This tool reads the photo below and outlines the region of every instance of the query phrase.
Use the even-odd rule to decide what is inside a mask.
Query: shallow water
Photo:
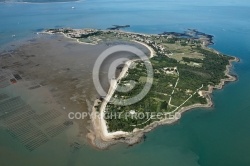
[[[27,151],[14,140],[5,132],[1,130],[0,144],[1,150],[0,165],[85,165],[90,166],[101,165],[156,165],[193,166],[197,165],[208,166],[220,165],[221,166],[250,165],[250,120],[250,105],[248,101],[250,97],[249,91],[250,71],[249,59],[250,51],[250,20],[249,16],[250,4],[247,0],[239,2],[235,0],[225,1],[183,1],[134,1],[130,0],[122,1],[106,1],[94,0],[59,4],[50,3],[42,4],[16,4],[12,3],[0,4],[0,32],[1,36],[0,43],[3,48],[6,43],[35,35],[34,32],[43,28],[64,27],[83,28],[87,27],[98,28],[106,28],[114,24],[128,24],[132,26],[125,30],[146,33],[160,33],[164,31],[176,31],[181,32],[189,28],[195,28],[206,33],[215,35],[215,43],[212,47],[224,53],[237,56],[241,59],[240,63],[235,64],[234,71],[240,79],[236,82],[227,84],[223,90],[214,91],[213,95],[214,107],[210,109],[197,109],[185,113],[180,121],[170,126],[162,126],[147,134],[147,141],[128,148],[122,145],[115,146],[106,151],[99,151],[86,146],[74,153],[70,152],[66,139],[63,135],[59,137],[31,153]],[[73,11],[72,6],[76,7]]]

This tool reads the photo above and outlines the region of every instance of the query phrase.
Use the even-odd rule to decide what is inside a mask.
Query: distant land
[[[106,29],[110,30],[117,30],[130,27],[130,25],[112,25],[114,26]]]
[[[42,3],[57,2],[68,2],[79,1],[77,0],[0,0],[0,2],[7,2],[5,3],[10,2],[22,2],[37,3]]]

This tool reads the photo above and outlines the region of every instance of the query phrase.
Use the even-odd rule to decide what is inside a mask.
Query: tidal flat
[[[32,151],[46,144],[56,137],[66,136],[69,146],[73,146],[87,144],[86,135],[90,131],[89,117],[85,117],[80,119],[69,120],[68,115],[71,112],[76,113],[89,112],[93,105],[94,100],[100,97],[93,84],[92,73],[94,64],[99,55],[105,50],[115,44],[131,44],[136,46],[148,53],[147,48],[136,43],[122,43],[117,41],[113,43],[104,43],[93,46],[91,45],[79,43],[71,39],[67,39],[61,35],[52,35],[40,34],[35,38],[27,41],[13,50],[6,50],[1,53],[1,59],[0,63],[1,69],[1,87],[0,92],[3,98],[3,107],[7,109],[0,111],[6,114],[1,127],[8,129],[21,145]],[[133,58],[132,54],[123,52],[109,57],[101,67],[100,80],[105,90],[109,89],[108,70],[111,64],[114,60],[122,57]],[[24,140],[33,138],[37,131],[41,134],[41,140],[35,140],[36,144],[32,146],[22,142]],[[21,127],[14,130],[12,123],[4,123],[15,118],[19,118],[18,125]],[[35,129],[22,135],[22,137],[18,135],[19,130],[23,130],[27,125]],[[15,111],[10,115],[8,104],[18,105],[10,110],[17,110],[21,114],[16,114]],[[4,98],[5,94],[9,97]],[[120,72],[117,70],[116,75]],[[30,124],[24,123],[25,121]]]

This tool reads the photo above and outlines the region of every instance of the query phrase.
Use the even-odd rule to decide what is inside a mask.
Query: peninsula
[[[119,76],[111,81],[110,88],[107,95],[95,101],[92,112],[92,127],[89,134],[87,135],[93,145],[102,149],[119,142],[124,142],[131,145],[140,141],[144,134],[159,125],[166,124],[170,124],[178,120],[183,112],[198,107],[211,107],[212,103],[210,95],[214,89],[221,89],[226,81],[235,81],[236,77],[229,74],[233,62],[238,60],[236,57],[228,56],[206,46],[213,44],[212,40],[213,36],[191,29],[184,33],[166,32],[159,34],[146,34],[127,32],[117,30],[77,29],[63,28],[61,29],[47,29],[46,33],[54,34],[55,33],[61,33],[66,37],[75,39],[82,43],[94,45],[107,42],[118,41],[137,42],[147,47],[150,52],[149,60],[153,68],[153,82],[150,90],[143,99],[131,105],[124,105],[115,103],[112,98],[127,99],[137,95],[143,88],[147,81],[146,77],[147,73],[145,65],[142,60],[138,60],[128,61],[122,69]],[[115,91],[118,85],[128,89],[132,86],[130,80],[134,81],[133,90],[126,93]],[[106,118],[112,116],[119,112],[119,118]],[[135,118],[135,116],[142,113],[149,115]],[[95,117],[99,114],[99,118]]]

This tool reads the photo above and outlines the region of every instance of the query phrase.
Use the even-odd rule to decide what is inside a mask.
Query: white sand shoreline
[[[150,52],[150,58],[152,58],[155,54],[156,56],[156,53],[153,48],[149,46],[145,43],[134,40],[132,40],[132,41],[142,45],[146,47]]]

